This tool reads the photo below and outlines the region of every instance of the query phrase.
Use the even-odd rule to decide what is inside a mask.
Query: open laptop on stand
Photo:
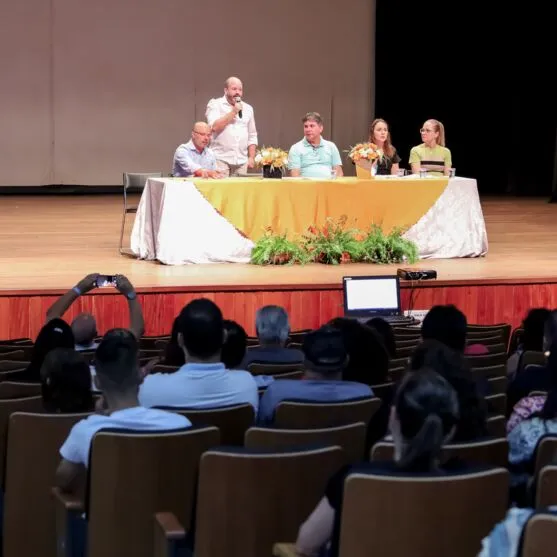
[[[415,318],[404,316],[401,308],[400,285],[399,278],[395,275],[386,275],[382,276],[343,276],[343,287],[344,313],[345,317],[354,318],[362,322],[366,321],[374,317],[380,317],[393,325],[411,325],[416,323]]]

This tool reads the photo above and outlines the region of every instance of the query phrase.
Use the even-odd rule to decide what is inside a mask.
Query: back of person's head
[[[545,322],[544,329],[544,334],[543,349],[548,350],[557,340],[557,310],[552,310],[547,317]]]
[[[243,327],[236,322],[231,320],[224,320],[225,340],[222,348],[221,359],[227,369],[235,369],[241,364],[245,356],[247,347],[247,334]]]
[[[366,325],[376,330],[378,334],[379,334],[388,353],[390,358],[396,358],[396,342],[393,330],[390,324],[384,319],[380,317],[374,317],[366,322]]]
[[[533,417],[539,417],[544,420],[553,420],[557,418],[557,340],[548,349],[549,354],[547,359],[546,368],[549,380],[547,397],[543,407],[540,412],[533,415]]]
[[[106,395],[123,395],[132,394],[138,390],[140,381],[139,368],[139,344],[132,332],[126,329],[116,328],[110,330],[105,334],[96,351],[95,358],[96,381],[99,383],[98,388]]]
[[[175,366],[181,366],[185,364],[185,357],[184,352],[178,343],[179,323],[179,316],[174,319],[170,339],[165,348],[165,352],[163,362],[164,365]]]
[[[433,339],[441,342],[451,348],[463,353],[466,345],[467,323],[465,315],[457,308],[453,305],[439,305],[431,308],[424,319],[421,329],[421,335],[424,340]]]
[[[461,353],[451,349],[440,341],[428,340],[421,343],[414,351],[410,359],[409,366],[409,371],[416,371],[423,368],[427,368],[437,373],[447,380],[456,392],[458,397],[460,412],[459,422],[455,436],[455,440],[466,441],[478,438],[487,434],[486,427],[487,411],[485,401],[479,392],[476,379],[473,375],[465,357]]]
[[[223,318],[220,308],[209,299],[201,298],[194,300],[185,306],[179,316],[178,325],[178,340],[180,344],[187,352],[186,358],[191,357],[201,360],[207,360],[219,357],[221,352],[224,341],[224,331]]]
[[[75,341],[76,344],[86,346],[90,345],[98,334],[95,317],[89,313],[81,313],[73,320],[71,326]]]
[[[544,330],[546,321],[551,314],[550,310],[543,308],[533,308],[528,312],[523,321],[523,332],[521,338],[521,342],[523,350],[528,351],[542,351],[543,349]]]
[[[343,373],[349,360],[349,356],[344,341],[342,333],[339,330],[329,326],[324,326],[316,330],[307,333],[304,337],[302,348],[305,358],[305,367],[311,376],[317,375],[325,379],[342,379]]]
[[[437,468],[438,461],[443,444],[449,441],[455,430],[459,414],[458,400],[455,391],[445,379],[433,371],[425,368],[416,372],[407,374],[401,382],[396,392],[391,413],[390,426],[396,449],[396,460],[400,468],[411,471],[431,471]]]
[[[336,318],[329,322],[329,325],[339,330],[342,334],[345,345],[349,355],[349,361],[343,375],[345,380],[358,382],[369,385],[376,385],[385,382],[388,374],[389,362],[389,356],[381,337],[375,329],[361,323],[354,319],[342,318]]]
[[[57,348],[63,348],[74,349],[75,342],[71,327],[63,320],[58,317],[47,322],[42,328],[35,341],[31,357],[30,363],[26,370],[26,379],[38,382],[40,381],[40,370],[45,358],[49,352]]]
[[[93,411],[93,398],[91,390],[91,375],[89,366],[81,354],[69,348],[56,348],[48,353],[41,368],[41,382],[43,403],[47,411],[61,413],[79,413]]]
[[[290,326],[287,312],[284,308],[274,305],[267,305],[256,311],[256,333],[261,344],[268,345],[278,345],[283,346],[286,342],[290,333]]]

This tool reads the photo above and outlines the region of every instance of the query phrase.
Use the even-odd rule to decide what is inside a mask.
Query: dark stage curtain
[[[548,11],[550,5],[537,0],[493,7],[488,0],[408,2],[400,0],[377,0],[376,67],[376,116],[386,119],[390,125],[394,143],[408,168],[409,149],[420,142],[419,128],[426,119],[435,118],[445,123],[447,146],[451,149],[457,174],[477,178],[480,192],[486,194],[551,195],[556,152],[557,116],[557,87],[554,82],[557,58],[556,23]]]

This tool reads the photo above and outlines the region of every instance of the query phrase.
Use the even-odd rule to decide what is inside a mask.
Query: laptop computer
[[[364,322],[374,317],[380,317],[391,323],[412,324],[414,319],[403,315],[401,306],[400,285],[398,275],[385,275],[381,276],[343,276],[343,290],[344,312],[345,317],[349,317]]]

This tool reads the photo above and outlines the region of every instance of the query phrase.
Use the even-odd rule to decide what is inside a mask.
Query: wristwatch
[[[136,299],[137,295],[135,291],[129,292],[126,296],[130,301]]]

